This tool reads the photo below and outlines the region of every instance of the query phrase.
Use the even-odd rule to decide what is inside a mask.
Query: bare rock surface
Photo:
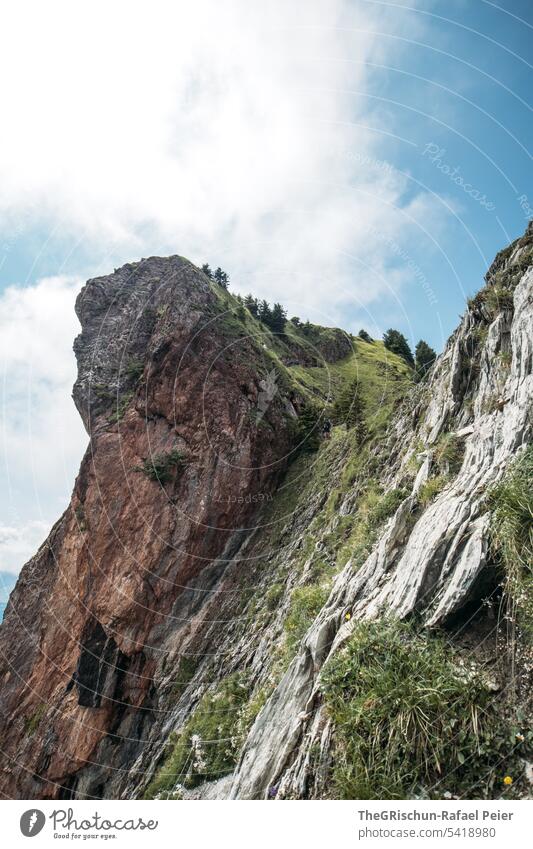
[[[333,364],[349,355],[353,343],[345,333],[329,330],[317,338],[315,354],[295,344],[278,359],[236,320],[228,298],[183,257],[149,258],[88,282],[76,302],[82,330],[74,345],[79,367],[73,396],[90,438],[69,506],[42,547],[23,569],[0,627],[0,732],[3,742],[0,789],[4,796],[19,798],[141,797],[167,756],[169,742],[181,733],[205,695],[244,669],[252,700],[262,698],[247,727],[240,714],[235,716],[236,763],[197,787],[183,791],[181,774],[169,780],[174,798],[308,798],[325,793],[333,730],[320,696],[320,674],[325,662],[349,637],[356,621],[416,614],[429,629],[448,625],[495,580],[488,550],[488,492],[531,439],[533,384],[533,229],[499,254],[486,276],[488,289],[504,282],[513,288],[512,302],[488,311],[486,299],[474,299],[429,376],[402,404],[373,458],[383,491],[403,493],[361,564],[351,552],[289,663],[280,660],[293,593],[306,586],[316,564],[334,571],[327,537],[357,511],[361,492],[355,477],[331,508],[330,496],[350,465],[347,442],[332,439],[307,461],[293,488],[302,496],[293,507],[284,475],[292,459],[295,419],[302,407],[302,396],[287,379],[278,386],[263,416],[257,419],[258,401],[274,362],[316,369],[316,355]]]

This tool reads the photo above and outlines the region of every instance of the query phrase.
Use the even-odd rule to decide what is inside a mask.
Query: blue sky
[[[290,313],[357,331],[362,325],[376,336],[391,325],[404,331],[413,345],[422,336],[440,351],[463,310],[466,296],[476,292],[495,253],[523,232],[533,211],[530,157],[533,7],[527,0],[469,0],[381,2],[374,0],[336,0],[269,4],[268,10],[236,0],[228,5],[202,0],[196,4],[155,4],[149,19],[142,4],[131,3],[128,16],[96,1],[85,16],[62,1],[45,10],[35,2],[30,30],[23,10],[11,9],[3,30],[9,34],[0,58],[1,78],[12,81],[3,93],[2,112],[6,129],[0,140],[0,336],[3,346],[3,469],[0,487],[0,570],[16,571],[66,504],[86,439],[69,397],[75,369],[71,348],[77,329],[72,302],[84,280],[146,255],[177,253],[227,268],[233,289],[286,303]]]
[[[361,111],[373,142],[371,156],[405,177],[406,185],[400,196],[401,205],[421,191],[432,196],[444,220],[430,223],[428,236],[420,220],[398,247],[384,241],[383,249],[391,266],[406,272],[407,256],[421,268],[438,300],[438,306],[420,295],[420,287],[405,285],[400,311],[391,292],[390,302],[372,304],[372,316],[377,330],[392,322],[406,332],[413,342],[422,335],[438,348],[455,325],[466,295],[476,290],[495,251],[524,230],[533,205],[528,131],[531,127],[531,37],[533,33],[533,9],[527,0],[508,0],[500,5],[479,0],[415,3],[361,1],[344,4],[348,11],[341,20],[332,20],[332,31],[341,30],[350,41],[350,9],[368,9],[377,16],[370,26],[377,34],[375,53],[358,61],[356,51],[342,50],[315,59],[318,68],[333,64],[364,66],[366,77],[353,88],[337,88],[345,94],[341,118],[355,126],[338,138],[339,156],[359,156]],[[82,226],[65,228],[55,215],[39,214],[36,198],[30,198],[27,208],[21,205],[3,218],[4,250],[0,244],[0,287],[31,284],[45,276],[63,274],[84,278],[143,255],[185,251],[178,233],[174,238],[151,221],[134,220],[130,230],[135,237],[110,244],[109,237],[87,238]],[[226,262],[236,289],[246,289],[255,262],[253,251],[235,261],[223,244],[215,257],[213,231],[206,235],[206,256],[213,261]],[[369,166],[366,150],[360,153],[360,173],[356,168],[338,192],[358,192],[358,177]],[[342,324],[351,328],[367,317],[354,305],[345,305]],[[366,273],[358,262],[356,245],[353,259],[347,256],[343,271],[355,280]],[[452,171],[487,201],[485,206],[446,175]],[[256,285],[269,296],[268,275]],[[205,259],[195,239],[193,261]],[[353,37],[368,24],[355,21]],[[312,82],[320,90],[320,69]],[[380,23],[380,11],[393,15]]]

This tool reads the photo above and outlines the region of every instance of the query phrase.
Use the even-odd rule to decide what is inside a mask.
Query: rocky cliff
[[[333,329],[289,325],[285,336],[274,336],[236,300],[181,257],[147,259],[87,283],[76,304],[83,331],[74,344],[79,368],[73,396],[90,438],[70,504],[39,551],[23,569],[0,628],[0,722],[4,753],[0,777],[0,791],[10,797],[304,798],[343,794],[332,785],[332,763],[345,747],[327,690],[328,670],[352,648],[362,622],[393,618],[416,623],[417,639],[431,641],[438,630],[460,655],[472,634],[469,658],[490,672],[490,692],[498,695],[504,717],[505,676],[517,658],[496,667],[478,645],[499,647],[502,629],[494,617],[505,591],[505,576],[491,541],[492,493],[523,455],[531,439],[533,382],[533,230],[497,256],[485,283],[425,382],[413,388],[406,365],[377,342],[365,342]],[[330,438],[314,445],[325,409],[356,378],[367,411],[367,435],[337,425]],[[514,692],[523,693],[529,668],[524,660],[520,673],[512,667]],[[497,792],[483,784],[472,795]]]

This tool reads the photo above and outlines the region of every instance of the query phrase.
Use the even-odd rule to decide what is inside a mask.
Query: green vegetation
[[[269,328],[275,334],[283,334],[287,320],[287,313],[280,303],[275,303],[272,309],[266,300],[260,301],[249,293],[244,299],[243,303],[253,317],[257,319]],[[293,324],[296,324],[293,318]],[[299,322],[299,318],[295,321]]]
[[[123,417],[133,397],[133,391],[123,391],[113,390],[103,383],[94,383],[92,386],[92,392],[97,399],[106,403],[114,402],[110,414],[109,412],[108,420],[110,424],[117,424]]]
[[[533,447],[531,444],[510,468],[501,483],[496,486],[489,495],[489,502],[491,509],[491,539],[494,550],[499,558],[504,570],[504,591],[508,604],[508,613],[512,627],[512,638],[515,643],[517,626],[528,643],[533,644]]]
[[[229,275],[219,267],[217,267],[213,275],[213,279],[223,288],[227,290],[229,282]]]
[[[500,312],[505,311],[512,310],[514,305],[513,299],[514,289],[508,272],[497,272],[493,277],[490,284],[481,289],[471,298],[467,301],[469,309],[480,319],[485,321],[493,321]]]
[[[307,403],[299,415],[297,429],[296,442],[299,451],[305,453],[311,453],[316,451],[320,447],[322,428],[322,421],[323,417],[320,410],[315,406]]]
[[[426,507],[433,501],[446,485],[448,478],[444,475],[437,475],[427,479],[421,487],[418,493],[418,502],[422,507]]]
[[[41,703],[36,709],[32,715],[25,720],[25,733],[28,735],[32,735],[37,729],[40,723],[46,712],[46,704]]]
[[[92,392],[98,399],[104,401],[111,400],[117,395],[108,388],[106,384],[98,382],[97,383],[93,383],[91,388]]]
[[[178,699],[192,679],[196,671],[198,665],[198,661],[196,657],[188,656],[181,656],[176,670],[175,677],[172,688],[172,695]]]
[[[251,699],[247,678],[244,674],[235,673],[222,680],[217,687],[206,692],[179,733],[173,733],[161,766],[145,792],[145,798],[164,797],[172,792],[177,784],[190,789],[205,780],[214,780],[231,771],[235,764],[245,731],[242,722],[243,714],[250,725],[254,720],[253,710],[260,711],[261,699]]]
[[[403,334],[399,331],[391,328],[383,335],[383,341],[386,348],[403,358],[408,365],[413,368],[415,364],[413,356],[407,340]]]
[[[283,596],[285,588],[285,584],[278,582],[271,585],[267,591],[265,597],[265,602],[266,606],[269,611],[275,611]]]
[[[412,385],[411,373],[406,363],[397,355],[386,350],[382,342],[376,341],[372,343],[358,342],[355,350],[348,356],[333,363],[324,364],[320,366],[289,366],[289,372],[297,388],[314,405],[320,402],[328,408],[348,386],[357,381],[360,389],[360,399],[365,411],[365,419],[370,437],[383,432],[401,400]]]
[[[501,367],[506,370],[510,369],[512,362],[512,352],[509,350],[501,350],[497,355],[498,360]]]
[[[415,361],[414,365],[415,369],[415,378],[419,381],[425,377],[431,368],[436,358],[436,353],[424,340],[420,340],[417,344],[415,350]]]
[[[142,375],[144,371],[144,363],[142,360],[133,358],[129,361],[125,367],[125,371],[128,378],[135,382],[139,380]]]
[[[214,273],[208,263],[204,263],[201,267],[201,271],[211,280],[215,282],[222,288],[226,290],[228,289],[229,279],[229,275],[218,266]]]
[[[214,316],[219,312],[221,331],[230,338],[248,337],[248,344],[256,349],[258,372],[264,377],[276,368],[278,390],[283,395],[293,394],[304,400],[305,415],[310,417],[309,406],[323,419],[328,417],[331,406],[346,387],[357,379],[361,389],[360,401],[364,406],[369,437],[383,431],[401,399],[412,385],[412,372],[403,358],[386,349],[383,342],[358,340],[348,355],[333,362],[324,361],[319,352],[342,350],[346,347],[346,335],[337,329],[302,322],[296,317],[287,322],[283,308],[278,304],[273,308],[250,295],[240,299],[220,286],[213,284],[212,289],[217,299]],[[301,359],[303,350],[314,365],[296,365],[293,361]],[[301,441],[301,431],[311,431],[299,422],[295,436]],[[319,440],[311,439],[307,448],[312,452],[317,449]],[[320,437],[320,425],[315,436]]]
[[[395,488],[380,496],[373,508],[370,512],[368,518],[369,524],[373,527],[379,526],[392,515],[407,496],[407,491],[401,488]]]
[[[406,491],[400,488],[392,489],[386,493],[382,492],[374,480],[369,480],[358,501],[356,511],[348,516],[341,517],[337,525],[327,540],[335,553],[337,565],[342,569],[350,559],[354,569],[358,568],[368,556],[377,538],[381,526],[396,510],[407,495]]]
[[[433,455],[440,472],[445,475],[456,475],[459,471],[461,467],[464,455],[464,442],[452,433],[442,434],[435,446]]]
[[[484,296],[483,301],[491,317],[495,318],[500,312],[513,309],[513,289],[504,285],[492,285],[483,290]]]
[[[521,769],[516,751],[516,734],[497,717],[492,693],[480,674],[473,668],[465,668],[440,637],[427,635],[421,636],[409,625],[393,621],[365,622],[357,626],[347,646],[328,662],[322,674],[322,685],[327,707],[335,725],[336,753],[333,770],[333,797],[347,799],[399,799],[417,797],[441,798],[446,790],[472,798],[487,798],[502,792],[504,775],[519,776]]]
[[[112,424],[118,424],[123,417],[133,397],[133,392],[125,392],[120,396],[116,396],[116,404],[114,410],[109,414],[108,421]]]
[[[181,470],[187,465],[187,460],[184,454],[177,449],[172,449],[171,451],[157,454],[145,459],[141,465],[136,467],[136,471],[140,471],[152,480],[161,484],[168,482],[172,477],[175,470]]]
[[[292,594],[289,611],[285,624],[285,628],[287,647],[291,655],[295,653],[302,639],[325,603],[329,594],[330,588],[329,584],[322,585],[312,584],[295,589]]]
[[[280,392],[294,399],[300,415],[294,420],[294,448],[300,442],[283,482],[261,515],[262,546],[284,554],[273,558],[269,571],[251,568],[239,591],[242,614],[238,627],[258,634],[279,611],[280,604],[294,586],[285,627],[285,637],[272,659],[276,674],[282,669],[327,599],[332,579],[350,557],[356,569],[370,551],[382,523],[392,514],[405,495],[403,489],[384,493],[376,483],[382,460],[380,445],[391,417],[412,385],[412,371],[401,357],[385,348],[383,342],[359,339],[346,347],[350,354],[333,362],[325,362],[318,357],[315,349],[327,351],[344,350],[346,339],[339,340],[339,331],[293,320],[287,322],[282,336],[276,335],[254,317],[255,307],[251,296],[244,299],[245,317],[239,325],[232,314],[238,310],[238,299],[216,286],[217,305],[226,320],[228,314],[233,323],[228,333],[243,332],[257,341],[259,370],[267,376],[275,365]],[[355,393],[363,413],[367,434],[362,446],[358,427],[333,427],[329,439],[323,439],[322,421],[332,417],[336,399],[349,392],[348,413]],[[339,507],[349,495],[354,500],[346,515],[339,515]],[[299,536],[297,546],[283,547],[293,532]],[[320,365],[300,365],[302,351],[310,351],[308,362]],[[317,539],[324,544],[320,551],[317,547]]]
[[[488,326],[484,324],[476,324],[472,330],[472,335],[479,348],[483,348],[486,342],[488,335]]]
[[[335,424],[345,424],[348,430],[354,428],[357,436],[357,442],[360,446],[365,440],[367,433],[364,404],[359,380],[355,379],[343,390],[340,393],[333,406],[332,417]]]

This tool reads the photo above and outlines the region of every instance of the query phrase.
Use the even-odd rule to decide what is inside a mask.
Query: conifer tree
[[[204,263],[201,267],[202,272],[208,277],[213,280],[213,274],[211,269],[208,263]]]
[[[422,380],[430,369],[436,358],[436,353],[425,341],[421,339],[416,346],[415,351],[415,374],[418,381]]]
[[[258,306],[258,319],[270,327],[271,316],[272,318],[272,312],[269,305],[267,301],[263,299]]]
[[[287,314],[281,304],[275,303],[272,310],[269,327],[274,333],[281,334],[283,333],[287,319]]]
[[[257,299],[250,294],[245,296],[244,303],[245,307],[249,310],[253,317],[258,318],[258,311],[259,307]]]
[[[228,287],[229,276],[218,266],[214,274],[214,279],[222,288],[227,289]]]
[[[297,439],[298,441],[298,450],[304,453],[311,453],[319,449],[320,444],[321,426],[320,411],[312,405],[309,404],[304,407],[300,413],[298,419]]]
[[[369,334],[363,329],[361,329],[358,334],[359,338],[368,343],[370,343],[373,341]]]
[[[387,349],[403,358],[406,363],[414,369],[414,361],[412,353],[408,343],[404,335],[399,331],[394,329],[390,329],[383,335],[383,340],[384,344]]]

